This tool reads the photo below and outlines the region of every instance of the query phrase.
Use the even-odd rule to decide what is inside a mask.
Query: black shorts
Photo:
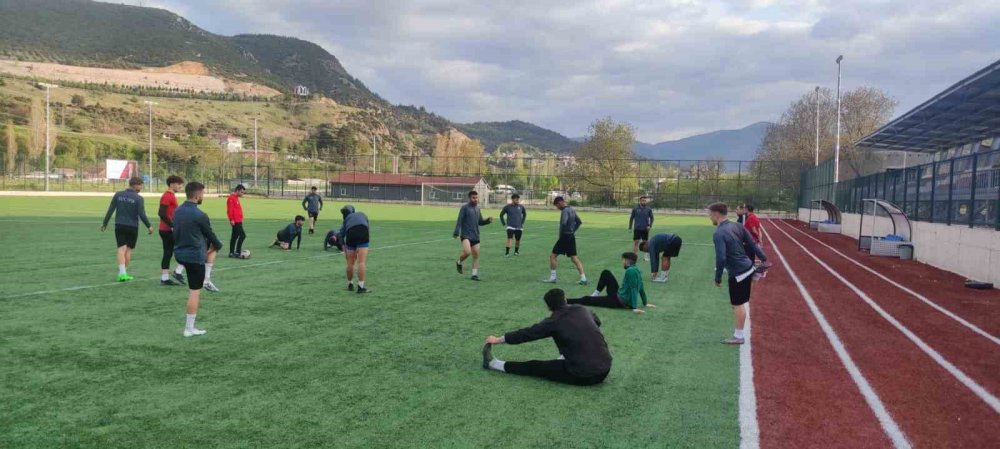
[[[206,267],[204,263],[197,263],[185,262],[178,260],[178,263],[184,266],[184,267],[187,272],[187,281],[190,290],[201,290],[204,285],[206,271]]]
[[[736,306],[742,305],[748,303],[750,300],[753,274],[745,278],[742,282],[737,282],[736,277],[730,277],[728,281],[728,288],[730,297],[731,305]]]
[[[481,241],[480,240],[476,240],[464,238],[463,237],[462,241],[469,241],[470,245],[470,247],[474,247],[480,245]]]
[[[662,254],[662,257],[668,257],[672,258],[678,256],[682,246],[682,241],[679,236],[675,236],[673,240],[668,243]]]
[[[552,250],[552,254],[559,255],[564,255],[570,257],[577,256],[577,251],[576,242],[574,234],[564,234],[559,237]]]
[[[507,238],[509,239],[514,238],[517,240],[521,240],[523,234],[523,230],[519,229],[508,229],[506,230]]]
[[[126,246],[131,249],[135,249],[138,236],[138,228],[124,225],[115,225],[115,234],[117,245],[117,247]]]
[[[370,241],[369,232],[369,228],[366,226],[360,225],[358,226],[354,226],[348,229],[345,234],[345,246],[349,249],[355,249],[363,247],[367,247]]]
[[[649,241],[649,229],[641,230],[637,229],[633,231],[633,240]]]
[[[314,212],[310,211],[308,212],[307,213],[308,217],[318,220],[319,211]]]

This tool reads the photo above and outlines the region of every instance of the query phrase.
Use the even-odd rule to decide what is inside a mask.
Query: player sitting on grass
[[[597,315],[585,307],[567,304],[562,289],[552,289],[545,294],[544,300],[552,315],[533,326],[507,333],[501,337],[491,336],[487,337],[483,351],[483,368],[519,375],[540,377],[556,382],[584,386],[599,384],[604,381],[611,369],[612,359],[605,340],[600,330],[601,323]],[[552,337],[560,353],[560,358],[544,361],[506,362],[492,357],[492,345],[509,343],[514,345]]]
[[[197,182],[189,182],[185,188],[187,200],[174,213],[175,256],[179,263],[183,264],[187,270],[189,291],[186,309],[186,323],[182,335],[186,337],[204,335],[205,331],[194,327],[199,306],[201,288],[211,285],[208,278],[212,261],[223,246],[221,242],[212,230],[209,217],[197,207],[202,202],[205,186]]]
[[[560,196],[555,198],[553,203],[561,212],[559,227],[559,237],[550,254],[550,276],[546,282],[551,283],[557,283],[557,256],[562,255],[569,257],[577,269],[580,276],[579,285],[587,285],[588,281],[584,269],[583,265],[577,254],[575,232],[582,226],[582,222],[577,215],[574,209],[566,204],[565,199]]]
[[[369,292],[365,286],[367,267],[366,263],[370,244],[369,231],[370,226],[367,216],[361,212],[357,212],[353,206],[347,205],[340,210],[344,218],[342,226],[338,232],[338,239],[344,242],[346,265],[346,272],[348,283],[348,290],[354,291],[353,277],[356,266],[358,277],[357,293],[362,294]]]
[[[461,241],[462,247],[459,258],[455,265],[459,274],[463,273],[463,262],[471,255],[473,260],[471,281],[479,281],[478,271],[480,266],[479,254],[480,250],[480,231],[478,227],[492,223],[492,216],[484,220],[478,207],[478,193],[471,190],[468,194],[468,203],[462,206],[459,213],[453,237]]]
[[[728,208],[725,203],[715,203],[709,206],[709,215],[712,222],[717,228],[713,236],[716,255],[715,286],[721,288],[722,273],[724,268],[729,274],[728,285],[730,299],[734,315],[734,335],[722,343],[739,346],[744,343],[744,329],[746,318],[746,304],[750,301],[752,276],[756,272],[765,271],[771,264],[767,261],[767,257],[754,242],[751,235],[744,226],[727,220]],[[755,253],[764,262],[757,270],[746,253],[746,248]]]
[[[647,296],[644,288],[641,274],[639,269],[636,265],[638,257],[635,253],[627,252],[622,254],[622,261],[625,271],[621,288],[610,270],[603,270],[598,281],[597,288],[590,296],[568,300],[568,304],[575,304],[599,307],[631,309],[635,313],[646,313],[638,305],[640,297],[644,308],[655,308],[656,306],[647,302]],[[601,292],[607,293],[602,297]]]
[[[115,214],[115,234],[117,246],[117,259],[119,271],[117,278],[119,282],[131,281],[135,278],[127,274],[127,269],[132,257],[132,251],[136,247],[138,236],[138,223],[140,219],[145,225],[150,235],[153,231],[145,211],[143,198],[139,194],[143,186],[143,181],[136,176],[129,179],[129,187],[125,190],[116,192],[111,201],[102,225],[100,229],[104,233],[112,215]]]
[[[523,226],[526,219],[526,209],[520,203],[520,196],[514,193],[511,197],[511,203],[505,206],[500,213],[499,218],[502,226],[506,227],[507,238],[505,246],[505,257],[510,256],[511,240],[514,239],[515,243],[515,248],[514,255],[519,256],[520,245],[523,233]]]
[[[163,253],[161,261],[161,285],[171,286],[184,284],[183,265],[178,264],[171,280],[169,267],[173,254],[175,245],[173,231],[173,217],[178,205],[176,194],[183,190],[184,182],[182,178],[172,174],[166,180],[168,188],[161,196],[158,213],[160,219],[159,232],[163,247]]]
[[[310,193],[305,196],[302,202],[303,209],[306,210],[309,218],[309,234],[314,234],[315,229],[315,225],[318,220],[318,215],[323,207],[323,202],[321,197],[317,192],[317,187],[313,186]]]
[[[680,237],[674,234],[666,233],[662,233],[654,236],[649,240],[640,244],[640,249],[645,252],[651,255],[651,275],[652,281],[661,283],[667,282],[671,265],[671,258],[678,256],[682,245],[682,241]],[[659,272],[662,267],[663,272]]]
[[[290,250],[293,240],[297,240],[296,245],[296,249],[300,249],[302,234],[302,228],[305,221],[305,217],[298,215],[294,217],[294,221],[278,232],[275,239],[271,245],[272,247],[277,246],[284,250]]]
[[[329,230],[326,234],[324,241],[324,251],[327,251],[331,248],[336,248],[338,251],[343,252],[343,243],[338,235],[338,231],[334,230]]]

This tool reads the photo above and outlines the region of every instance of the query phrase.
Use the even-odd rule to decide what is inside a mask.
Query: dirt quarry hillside
[[[165,67],[146,68],[139,70],[128,70],[85,67],[48,63],[0,60],[0,73],[23,77],[37,77],[57,81],[69,81],[82,83],[109,84],[125,86],[137,86],[167,89],[193,90],[198,92],[221,93],[232,92],[249,95],[272,97],[282,95],[278,90],[255,83],[227,80],[214,76],[202,63],[187,61]]]

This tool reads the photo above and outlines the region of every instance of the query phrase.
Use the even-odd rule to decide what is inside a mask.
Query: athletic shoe
[[[653,279],[653,282],[660,283],[666,283],[668,280],[668,276],[662,275],[660,275]]]
[[[458,262],[456,262],[456,266],[457,272],[462,275],[464,270],[462,264]]]
[[[647,262],[651,261],[650,260],[649,254],[647,253],[646,252],[643,256],[643,260]]]
[[[369,293],[368,289],[363,287],[358,287],[357,289],[357,293],[360,294],[364,294]]]
[[[489,364],[493,358],[491,348],[492,350],[492,345],[488,343],[484,345],[482,352],[483,360],[483,369],[490,369]]]
[[[239,258],[240,256],[239,254],[235,253],[229,253],[228,257],[231,258]]]
[[[172,275],[173,279],[179,283],[180,284],[185,284],[185,279],[183,274],[175,272],[173,272]]]
[[[352,291],[352,293],[355,289],[353,282],[348,285],[348,291]]]
[[[510,257],[510,254],[509,253],[505,253],[505,256],[503,257],[508,258]]]
[[[517,251],[515,251],[514,254],[514,256],[520,256],[519,252]]]
[[[763,274],[759,272],[755,272],[751,277],[752,281],[758,281],[762,279],[763,278]]]
[[[740,345],[744,344],[744,339],[732,337],[728,339],[721,342],[724,344],[731,345]]]
[[[118,282],[125,282],[130,281],[134,279],[133,277],[127,274],[119,274],[117,278]]]
[[[308,233],[310,234],[314,234],[314,229],[310,229]]]
[[[553,284],[557,283],[558,278],[551,278],[551,277],[547,279],[543,279],[541,282],[545,283],[549,283]]]
[[[580,280],[579,282],[578,280],[578,285],[580,285],[584,286],[589,285],[589,281],[587,280]]]
[[[203,288],[208,291],[213,292],[217,292],[221,291],[210,281],[207,281],[203,284]]]
[[[164,280],[161,279],[160,281],[160,285],[167,286],[174,286],[178,285],[177,283],[170,279]]]
[[[200,336],[206,334],[206,331],[201,329],[193,328],[189,330],[185,329],[183,332],[183,336],[185,337]]]
[[[469,278],[473,281],[479,281],[481,280],[478,275],[474,275]]]

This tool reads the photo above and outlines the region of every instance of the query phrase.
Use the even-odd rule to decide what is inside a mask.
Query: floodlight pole
[[[153,182],[153,144],[152,127],[153,111],[152,107],[158,103],[151,101],[143,101],[148,107],[148,139],[149,139],[148,143],[149,159],[148,164],[149,170],[148,174],[149,178],[149,183],[152,184]]]
[[[818,166],[819,164],[819,155],[820,151],[819,142],[819,136],[820,132],[819,128],[820,124],[819,118],[820,108],[820,87],[816,85],[815,92],[816,109],[815,124],[815,165]]]
[[[45,191],[49,191],[50,159],[51,150],[50,147],[50,88],[58,88],[59,86],[53,84],[43,83],[39,83],[40,86],[45,87],[46,102],[45,115],[45,165],[44,188]]]
[[[836,61],[838,67],[837,88],[837,115],[836,136],[834,162],[834,184],[840,183],[839,182],[840,143],[841,123],[841,63],[843,59],[843,55],[839,55]]]

